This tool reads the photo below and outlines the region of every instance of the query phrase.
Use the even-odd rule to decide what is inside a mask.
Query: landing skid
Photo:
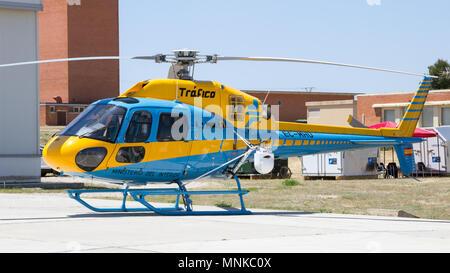
[[[234,176],[238,189],[234,191],[187,191],[185,187],[180,181],[176,181],[179,187],[178,189],[174,188],[154,189],[130,189],[127,187],[124,189],[87,190],[67,190],[68,196],[77,201],[81,204],[90,209],[97,212],[139,212],[152,211],[161,215],[172,215],[176,216],[189,215],[241,215],[252,214],[245,207],[243,199],[243,195],[249,192],[241,189],[240,182],[236,175]],[[236,194],[240,197],[241,206],[241,210],[208,211],[194,211],[190,197],[193,195],[221,195],[223,194]],[[91,205],[81,198],[80,196],[85,193],[122,193],[123,196],[121,208],[101,208]],[[176,195],[176,201],[174,207],[156,207],[146,200],[145,196],[154,196],[157,195]],[[126,208],[126,202],[129,195],[136,201],[143,205],[143,208]],[[184,206],[184,208],[180,207],[180,197]]]

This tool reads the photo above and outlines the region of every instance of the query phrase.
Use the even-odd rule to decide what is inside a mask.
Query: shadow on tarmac
[[[387,218],[374,218],[378,216],[366,217],[363,215],[357,217],[347,216],[339,216],[327,215],[323,213],[309,212],[287,211],[272,211],[268,212],[253,212],[248,215],[181,215],[181,217],[194,216],[201,216],[199,217],[210,216],[230,217],[234,216],[236,217],[255,216],[274,216],[287,217],[308,216],[308,218],[346,220],[361,220],[380,221],[403,222],[435,223],[450,224],[450,221],[446,220],[433,220],[429,219],[407,218],[400,218],[402,217],[394,218],[395,217]],[[126,217],[147,216],[170,217],[178,217],[176,216],[166,216],[162,215],[152,212],[141,212],[137,213],[129,212],[122,212],[118,213],[94,213],[84,214],[70,215],[67,217],[74,218],[103,218]],[[227,208],[228,210],[232,210],[234,208]]]
[[[387,218],[374,218],[377,216],[366,217],[363,215],[357,217],[347,216],[341,216],[327,215],[323,213],[288,211],[272,211],[268,212],[253,212],[248,215],[195,215],[196,216],[201,216],[233,217],[270,216],[290,217],[305,216],[309,218],[325,219],[348,220],[378,221],[403,222],[433,223],[450,224],[450,221],[446,220],[416,219],[418,218],[393,218],[395,217]],[[180,217],[180,216],[165,216],[150,211],[148,212],[121,212],[99,213],[93,213],[77,214],[60,217],[40,217],[18,218],[6,218],[0,219],[0,221],[24,221],[55,220],[61,220],[75,218],[107,218],[130,217]],[[193,216],[193,215],[180,215],[182,217]],[[231,207],[226,209],[232,209]]]

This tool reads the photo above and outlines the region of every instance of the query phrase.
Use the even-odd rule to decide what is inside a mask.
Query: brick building
[[[39,14],[39,56],[40,60],[49,59],[100,56],[119,56],[119,48],[118,0],[44,0],[44,9]],[[103,60],[99,61],[65,62],[40,64],[40,125],[66,125],[72,120],[91,103],[102,98],[119,96],[119,60]]]
[[[300,122],[306,122],[307,118],[307,110],[306,103],[309,102],[332,101],[349,100],[353,101],[357,93],[342,93],[320,92],[316,92],[272,91],[267,95],[268,91],[242,90],[247,93],[258,98],[263,102],[265,99],[265,104],[275,105],[279,105],[279,121]]]
[[[380,123],[386,121],[400,122],[415,92],[409,92],[407,93],[368,94],[357,96],[357,115],[358,119],[368,126]],[[423,111],[419,122],[418,127],[434,127],[446,125],[450,125],[450,90],[433,90],[435,91],[430,91]]]

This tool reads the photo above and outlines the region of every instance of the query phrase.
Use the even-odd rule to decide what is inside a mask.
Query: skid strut
[[[97,212],[132,212],[153,211],[158,214],[165,215],[234,215],[251,214],[251,212],[246,209],[244,204],[243,195],[249,192],[241,189],[240,182],[237,176],[234,176],[237,184],[237,190],[223,191],[188,191],[180,181],[176,181],[179,187],[180,188],[148,189],[129,189],[128,186],[123,189],[86,190],[67,190],[68,195],[73,199],[77,201],[81,204],[90,209]],[[194,211],[190,197],[193,195],[221,195],[224,194],[236,194],[240,197],[241,209],[234,210],[200,211]],[[90,204],[81,198],[81,195],[86,193],[122,193],[123,197],[121,207],[117,208],[102,208],[94,206]],[[175,195],[176,197],[175,205],[172,207],[156,207],[146,200],[146,196],[155,196],[158,195]],[[128,195],[145,207],[135,208],[127,208],[126,203]],[[184,205],[184,210],[180,205],[180,197]]]

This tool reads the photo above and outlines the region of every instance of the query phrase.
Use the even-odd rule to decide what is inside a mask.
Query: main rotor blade
[[[139,56],[131,57],[130,59],[146,60],[155,60],[157,56],[157,55],[153,56]]]
[[[437,76],[422,74],[407,72],[387,69],[372,67],[356,65],[339,63],[320,61],[316,60],[300,59],[285,58],[263,57],[231,57],[217,56],[217,60],[223,61],[232,60],[255,61],[265,61],[288,62],[295,62],[306,63],[319,64],[339,66],[349,67],[363,69],[381,71],[417,76],[434,78],[438,78]]]
[[[68,58],[58,59],[42,60],[25,62],[21,62],[5,64],[0,64],[0,67],[8,67],[24,65],[36,64],[47,63],[62,62],[77,61],[98,60],[111,60],[126,59],[130,59],[129,57],[109,56],[100,56],[96,57],[86,57]]]
[[[45,63],[64,62],[79,61],[100,60],[109,60],[130,59],[151,60],[156,60],[157,55],[153,56],[139,56],[131,57],[109,56],[105,56],[85,57],[65,58],[59,59],[41,60],[35,61],[21,62],[4,64],[0,64],[0,68],[3,67],[10,67],[23,65],[38,64]]]

